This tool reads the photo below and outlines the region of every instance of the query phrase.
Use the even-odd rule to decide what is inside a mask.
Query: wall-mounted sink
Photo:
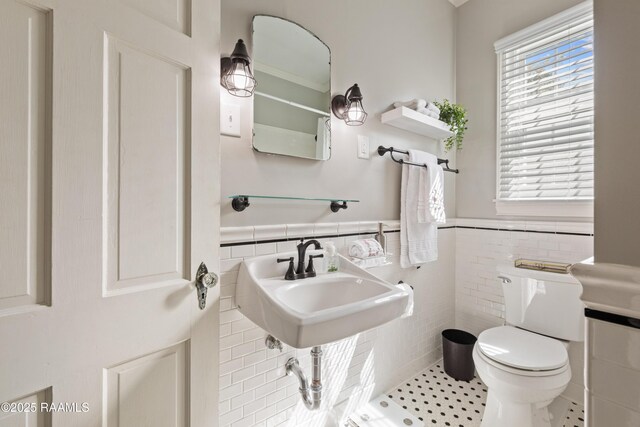
[[[286,258],[297,255],[292,252],[248,258],[241,264],[236,287],[236,302],[240,311],[257,325],[285,343],[296,348],[305,348],[324,344],[345,338],[380,325],[399,317],[404,313],[409,299],[408,293],[358,267],[345,258],[341,256],[339,272],[319,274],[315,277],[296,280],[283,280],[288,266],[276,262],[277,258]]]

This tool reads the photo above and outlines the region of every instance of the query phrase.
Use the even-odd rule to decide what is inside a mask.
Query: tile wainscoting
[[[387,226],[388,251],[393,254],[391,265],[370,269],[373,273],[392,283],[402,280],[415,287],[415,309],[413,317],[395,320],[375,329],[341,341],[324,346],[323,375],[324,396],[321,410],[309,413],[300,402],[297,380],[284,375],[284,363],[291,357],[297,357],[306,373],[310,368],[309,349],[298,350],[285,346],[282,354],[264,347],[265,332],[242,315],[236,308],[233,297],[240,263],[246,257],[294,250],[299,238],[316,238],[322,242],[333,241],[344,255],[351,240],[373,236],[379,222],[303,224],[222,228],[221,233],[220,365],[220,426],[248,426],[325,426],[337,421],[333,407],[339,405],[349,411],[430,365],[441,357],[441,330],[455,326],[476,333],[503,322],[504,310],[501,288],[495,273],[496,264],[521,257],[570,262],[577,262],[592,255],[593,229],[592,224],[453,219],[439,229],[439,260],[417,269],[401,269],[399,265],[399,221],[383,221]],[[569,350],[575,379],[565,394],[570,399],[582,403],[582,354],[580,345]]]
[[[327,224],[306,224],[228,228],[222,230],[221,260],[220,339],[220,426],[307,426],[321,427],[336,421],[333,407],[348,400],[343,406],[348,411],[373,398],[404,379],[424,369],[441,357],[440,331],[454,326],[455,276],[455,229],[444,227],[439,232],[439,261],[419,268],[401,269],[399,263],[400,244],[397,221],[384,221],[392,232],[387,234],[388,248],[394,264],[370,269],[373,273],[392,283],[402,280],[415,287],[415,309],[412,317],[397,320],[350,338],[323,346],[323,402],[319,411],[309,413],[300,401],[297,378],[284,376],[284,364],[291,357],[297,357],[306,373],[310,372],[309,349],[298,350],[285,346],[282,353],[264,347],[265,332],[242,315],[234,304],[235,284],[240,263],[244,257],[294,250],[299,237],[317,238],[322,242],[333,241],[344,255],[350,242],[358,238],[371,237],[377,228],[378,222]]]

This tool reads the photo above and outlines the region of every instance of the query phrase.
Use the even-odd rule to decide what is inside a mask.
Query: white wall
[[[640,4],[637,0],[596,0],[594,4],[595,24],[595,139],[595,228],[597,236],[595,244],[595,258],[597,262],[604,262],[640,266],[640,228],[637,223],[640,210],[640,169],[638,165],[640,158],[640,134],[637,127],[639,113],[640,85],[638,78],[640,71]]]
[[[369,135],[372,153],[380,145],[423,149],[443,156],[440,143],[380,123],[378,116],[396,100],[422,97],[432,99],[453,98],[454,92],[455,8],[446,0],[403,0],[400,8],[397,2],[377,0],[332,0],[316,1],[282,0],[258,1],[252,0],[223,0],[222,5],[222,52],[230,53],[237,39],[243,38],[251,49],[250,25],[253,15],[261,13],[275,15],[294,21],[314,33],[330,47],[332,56],[332,90],[334,94],[343,93],[354,83],[358,83],[363,91],[365,108],[369,113],[368,121],[361,127],[349,127],[335,118],[332,119],[332,158],[326,162],[267,155],[254,152],[251,146],[252,100],[235,98],[224,92],[220,102],[241,105],[242,138],[222,137],[222,179],[221,220],[223,226],[243,225],[393,219],[399,218],[400,166],[373,153],[370,160],[361,160],[356,157],[357,135]],[[241,214],[233,211],[226,196],[239,193],[296,196],[338,197],[360,199],[361,203],[351,204],[348,209],[337,214],[331,213],[326,203],[272,202],[256,201]],[[446,203],[449,217],[455,214],[455,176],[446,173]]]
[[[469,128],[463,144],[465,148],[457,153],[457,165],[462,171],[457,180],[456,197],[457,217],[480,218],[496,218],[494,201],[495,197],[496,159],[496,86],[497,72],[494,42],[501,38],[531,25],[577,4],[583,0],[472,0],[458,8],[457,19],[456,54],[456,78],[457,100],[469,110]]]

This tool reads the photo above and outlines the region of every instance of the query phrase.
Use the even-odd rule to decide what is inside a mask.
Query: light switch
[[[363,159],[369,159],[370,157],[370,149],[369,140],[368,136],[358,135],[358,158]]]
[[[240,105],[225,104],[221,104],[220,113],[220,134],[233,137],[241,137],[240,120]]]

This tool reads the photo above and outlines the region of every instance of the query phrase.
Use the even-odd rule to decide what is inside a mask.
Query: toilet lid
[[[478,344],[482,354],[495,361],[519,369],[537,371],[558,369],[568,363],[568,355],[565,347],[560,341],[510,326],[502,326],[483,331],[478,338]]]

